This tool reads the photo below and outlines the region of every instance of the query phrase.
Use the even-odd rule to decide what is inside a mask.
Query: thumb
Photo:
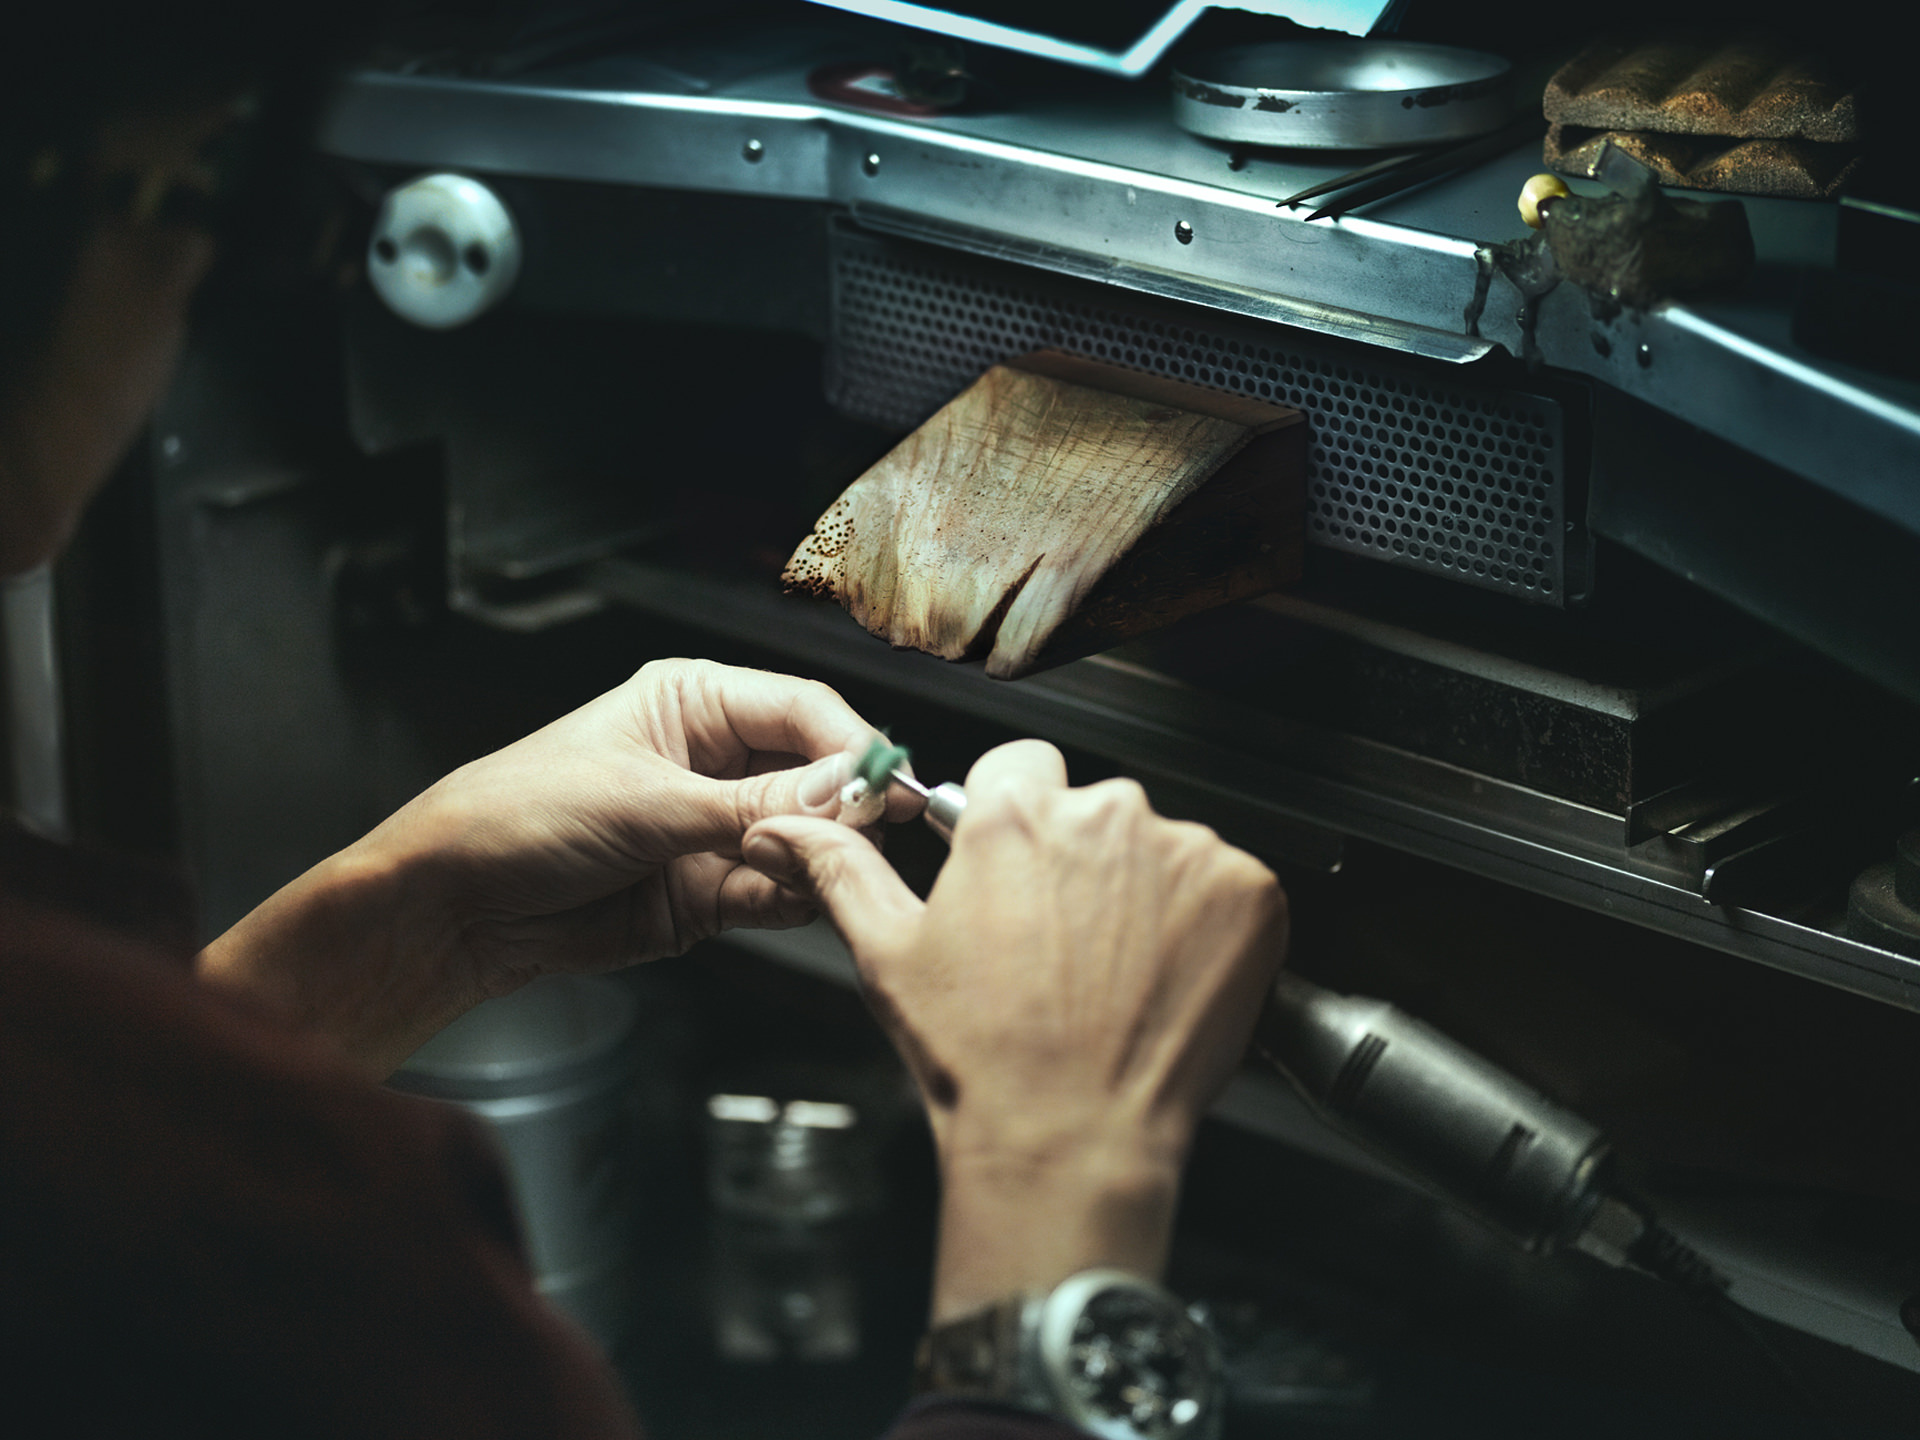
[[[787,887],[812,895],[857,957],[899,940],[918,925],[925,907],[867,837],[834,821],[800,816],[780,816],[753,825],[741,843],[743,863]]]
[[[770,771],[740,779],[718,779],[684,771],[676,776],[678,801],[667,824],[679,854],[711,850],[726,855],[737,855],[745,832],[759,820],[776,815],[812,815],[833,818],[839,811],[838,793],[851,777],[852,757],[842,751],[802,766]]]

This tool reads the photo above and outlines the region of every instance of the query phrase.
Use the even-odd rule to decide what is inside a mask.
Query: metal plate
[[[917,426],[993,364],[1036,348],[1053,348],[1296,408],[1310,420],[1308,541],[1546,605],[1563,606],[1584,586],[1585,540],[1570,478],[1562,406],[1545,396],[1472,386],[1450,368],[1425,371],[1380,351],[1359,351],[1305,331],[1150,301],[1027,270],[934,251],[838,228],[832,236],[833,322],[828,384],[829,400],[845,413],[903,430]]]
[[[1264,146],[1345,149],[1408,146],[1472,137],[1495,129],[1509,116],[1512,72],[1507,60],[1485,53],[1417,42],[1342,40],[1255,44],[1216,51],[1184,61],[1173,74],[1174,118],[1181,127],[1203,137]]]
[[[976,43],[1129,78],[1140,78],[1209,10],[1220,8],[1286,18],[1306,27],[1362,35],[1391,24],[1392,0],[1199,0],[1177,0],[1154,20],[1155,5],[1041,6],[1039,16],[1030,14],[1035,7],[1017,0],[973,0],[965,4],[919,5],[906,0],[813,0],[819,4]],[[1064,25],[1073,33],[1060,34],[1024,28],[1034,22],[1051,32]],[[1126,44],[1122,38],[1136,33],[1140,37]],[[1020,27],[1001,22],[1019,18]]]

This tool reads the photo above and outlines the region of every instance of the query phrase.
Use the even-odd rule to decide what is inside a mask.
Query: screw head
[[[865,155],[862,163],[862,167],[865,174],[870,177],[876,175],[880,167],[881,158],[876,152],[870,152]]]
[[[1174,230],[1174,234],[1177,241],[1182,244],[1191,244],[1194,238],[1194,230],[1189,222],[1183,220],[1176,223]]]
[[[757,138],[747,139],[742,148],[742,158],[749,163],[758,163],[763,159],[765,152],[764,144]]]

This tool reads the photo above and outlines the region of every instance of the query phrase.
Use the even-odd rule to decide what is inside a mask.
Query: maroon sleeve
[[[1086,1432],[1063,1422],[1012,1407],[987,1402],[939,1396],[925,1396],[912,1402],[887,1432],[883,1440],[1086,1440]]]
[[[36,1416],[36,1435],[356,1436],[400,1440],[631,1437],[639,1433],[616,1378],[589,1339],[537,1297],[514,1228],[503,1178],[485,1135],[463,1114],[370,1086],[321,1046],[197,985],[176,960],[148,941],[0,888],[0,1368],[10,1372],[5,1413]]]

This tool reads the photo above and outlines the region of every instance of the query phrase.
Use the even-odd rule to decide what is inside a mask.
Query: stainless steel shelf
[[[895,119],[820,103],[807,92],[806,76],[817,63],[849,57],[830,40],[788,36],[674,54],[672,65],[617,59],[507,82],[365,72],[346,85],[323,133],[326,150],[357,162],[830,203],[872,227],[1162,296],[1342,336],[1437,361],[1466,364],[1499,350],[1522,354],[1517,294],[1496,278],[1479,335],[1464,320],[1481,276],[1480,246],[1522,235],[1513,199],[1540,159],[1531,145],[1457,177],[1379,202],[1362,214],[1307,223],[1308,206],[1276,210],[1275,199],[1340,171],[1340,164],[1296,155],[1244,158],[1236,169],[1226,148],[1178,131],[1157,82],[1082,82],[997,112],[926,120]],[[1914,536],[1920,529],[1920,386],[1825,361],[1795,347],[1782,306],[1745,299],[1668,304],[1599,323],[1566,285],[1542,304],[1536,339],[1544,364],[1601,381],[1769,460]],[[1800,263],[1832,254],[1833,208],[1807,202],[1746,200],[1763,263]]]

